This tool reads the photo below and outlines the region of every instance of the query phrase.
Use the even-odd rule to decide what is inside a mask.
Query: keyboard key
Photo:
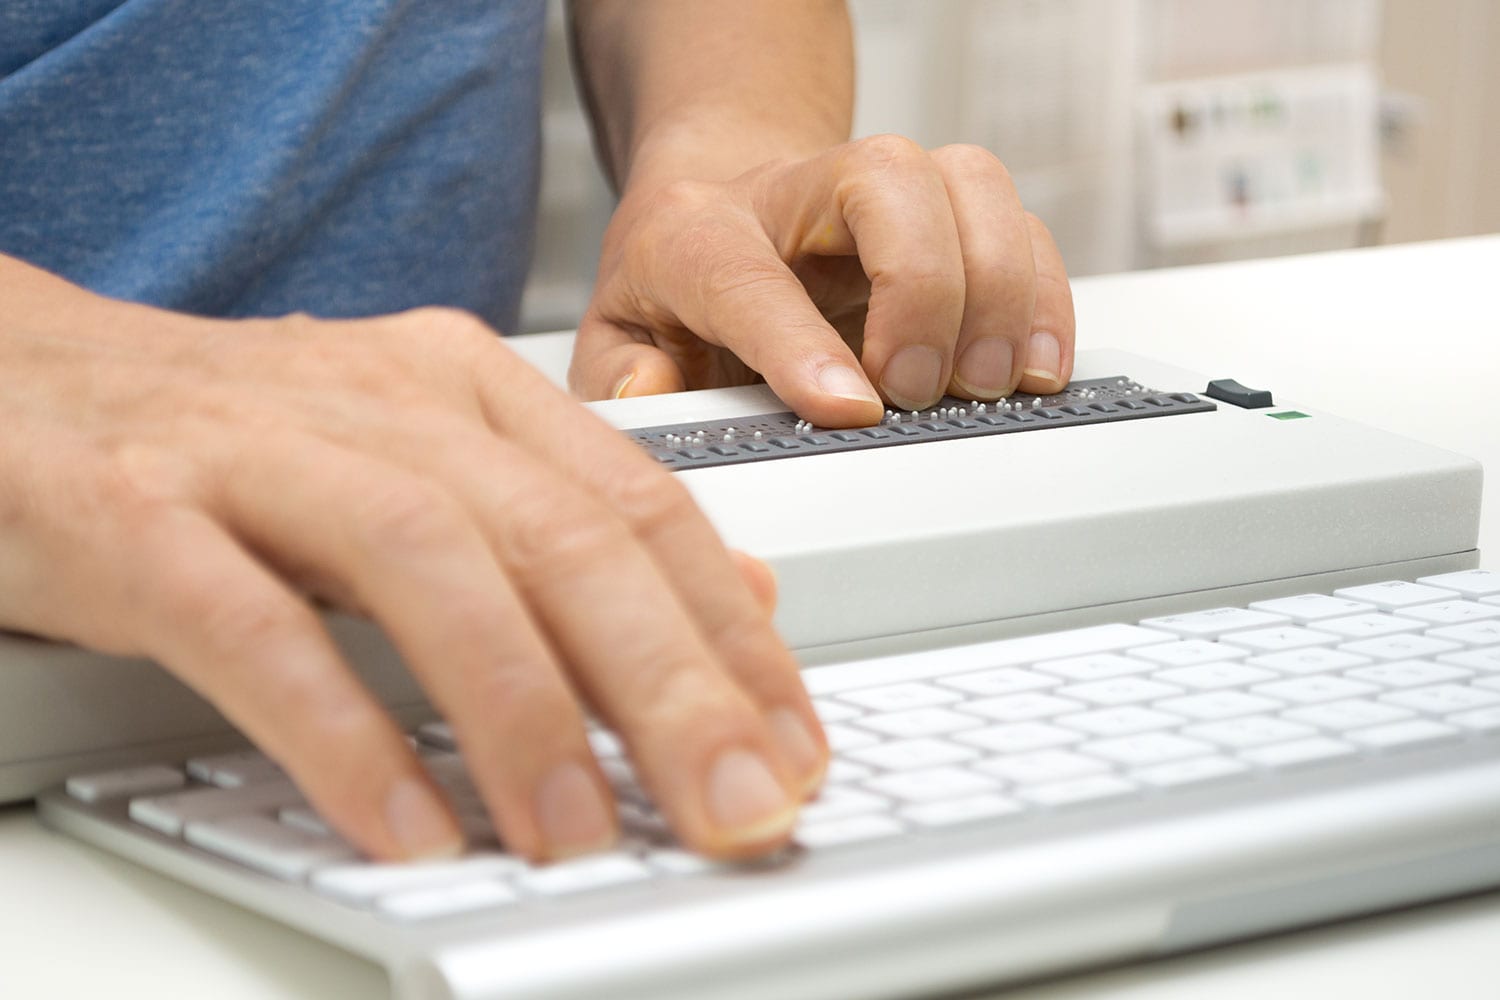
[[[313,834],[323,836],[334,836],[334,830],[322,817],[309,807],[301,806],[281,808],[277,814],[278,821],[286,825]]]
[[[805,848],[816,849],[874,841],[900,835],[906,830],[904,824],[898,820],[888,816],[866,815],[798,826],[793,839]]]
[[[1368,585],[1337,589],[1334,596],[1371,604],[1384,610],[1392,611],[1409,605],[1426,604],[1459,596],[1456,591],[1405,581],[1389,581]]]
[[[824,732],[831,749],[835,754],[846,754],[867,747],[879,744],[879,738],[873,734],[855,729],[845,725],[824,725]]]
[[[1256,686],[1253,690],[1256,694],[1302,705],[1360,697],[1381,690],[1374,685],[1338,676],[1312,675],[1285,679]]]
[[[224,754],[190,759],[187,763],[187,773],[198,780],[224,788],[237,788],[245,785],[286,776],[281,768],[266,755],[256,750],[246,750]]]
[[[1455,592],[1466,597],[1476,598],[1500,594],[1500,571],[1479,569],[1468,570],[1419,578],[1418,583]]]
[[[1000,696],[1050,687],[1061,683],[1057,678],[1018,668],[1002,668],[993,670],[958,675],[940,679],[941,684],[974,694],[988,696]]]
[[[1254,602],[1248,605],[1253,609],[1284,616],[1299,623],[1315,622],[1322,619],[1352,615],[1374,610],[1374,606],[1367,603],[1320,594],[1304,594],[1286,598]]]
[[[1109,775],[1099,775],[1050,784],[1030,786],[1020,789],[1017,794],[1020,798],[1038,805],[1055,808],[1071,806],[1128,796],[1137,789],[1135,784],[1121,777]]]
[[[1224,756],[1207,756],[1182,760],[1131,771],[1131,778],[1153,787],[1166,789],[1200,785],[1249,774],[1251,769],[1242,762]]]
[[[1115,654],[1106,653],[1087,656],[1039,662],[1035,666],[1036,671],[1075,681],[1090,681],[1151,672],[1158,668],[1154,663]]]
[[[439,749],[449,751],[457,751],[456,739],[450,725],[445,722],[436,721],[425,724],[418,728],[417,735],[420,742]]]
[[[1168,733],[1153,732],[1083,744],[1078,748],[1081,752],[1101,758],[1126,767],[1138,768],[1213,752],[1215,748],[1209,744]]]
[[[1293,709],[1283,713],[1283,717],[1301,723],[1339,732],[1392,722],[1411,717],[1412,711],[1397,706],[1359,699],[1325,703]]]
[[[983,720],[975,716],[940,708],[922,708],[897,712],[883,713],[865,716],[855,721],[853,725],[894,737],[907,738],[941,735],[979,727],[985,724]]]
[[[1500,694],[1465,685],[1451,684],[1440,684],[1427,687],[1408,689],[1383,695],[1381,701],[1433,715],[1443,715],[1487,707],[1500,704]]]
[[[299,880],[311,870],[329,864],[353,860],[358,856],[353,847],[339,838],[317,835],[285,825],[273,818],[261,815],[240,815],[232,818],[191,822],[185,825],[184,838],[191,845],[280,879]]]
[[[1160,665],[1172,667],[1187,667],[1214,662],[1241,659],[1247,654],[1244,649],[1218,642],[1200,639],[1187,639],[1176,642],[1144,647],[1132,651],[1132,657],[1149,660]]]
[[[1220,642],[1240,646],[1257,653],[1267,653],[1311,647],[1332,645],[1340,641],[1340,636],[1325,632],[1293,625],[1282,626],[1229,633],[1221,637]]]
[[[872,768],[836,756],[831,759],[826,773],[825,780],[827,786],[850,784],[873,776],[875,772]]]
[[[813,699],[813,707],[820,721],[826,725],[850,720],[862,714],[860,710],[851,706],[830,698]]]
[[[1187,727],[1184,731],[1188,736],[1212,742],[1229,748],[1243,749],[1266,744],[1282,742],[1317,735],[1312,728],[1289,720],[1266,716],[1247,716]]]
[[[1346,676],[1388,687],[1415,687],[1464,678],[1471,675],[1471,671],[1456,666],[1417,660],[1409,660],[1375,664],[1348,671]]]
[[[1500,672],[1500,645],[1491,647],[1441,655],[1436,659],[1442,663],[1485,672]]]
[[[1002,722],[1017,722],[1045,718],[1070,712],[1083,710],[1086,706],[1080,702],[1047,694],[1033,692],[1009,695],[1001,697],[980,699],[963,703],[962,711]]]
[[[923,803],[963,797],[979,793],[998,790],[999,784],[992,779],[960,768],[948,767],[917,771],[900,772],[873,779],[866,783],[867,788],[882,795],[910,803]]]
[[[1347,739],[1375,749],[1392,749],[1424,746],[1442,742],[1456,737],[1460,732],[1451,726],[1427,720],[1414,719],[1387,725],[1351,731],[1345,735]]]
[[[964,762],[978,756],[976,750],[950,742],[927,738],[897,741],[853,751],[849,756],[857,762],[892,771],[922,769]]]
[[[623,852],[590,855],[570,860],[534,867],[514,877],[515,884],[528,893],[550,897],[569,895],[608,888],[650,879],[652,870],[639,859]]]
[[[303,796],[289,780],[278,779],[238,789],[194,788],[168,795],[132,799],[129,806],[129,815],[132,820],[169,836],[180,836],[188,823],[207,822],[257,814],[270,815],[287,806],[306,805]]]
[[[956,739],[962,742],[998,753],[1020,753],[1066,745],[1081,741],[1083,736],[1072,730],[1045,723],[1035,722],[1022,722],[988,727],[959,734]]]
[[[1283,707],[1282,702],[1273,698],[1230,690],[1222,690],[1189,695],[1160,702],[1157,707],[1192,719],[1210,721],[1273,711]]]
[[[1138,703],[1168,698],[1183,693],[1181,688],[1150,679],[1131,677],[1118,677],[1112,679],[1072,685],[1058,689],[1057,694],[1098,706],[1112,706]]]
[[[375,905],[376,912],[385,918],[405,922],[414,922],[472,913],[509,906],[519,901],[520,897],[515,890],[503,882],[493,880],[459,884],[392,894],[380,898]]]
[[[1301,650],[1255,656],[1246,662],[1252,666],[1265,668],[1296,675],[1325,673],[1370,664],[1370,658],[1339,650],[1322,648],[1312,648]]]
[[[839,696],[840,700],[877,712],[890,712],[941,705],[959,701],[961,696],[953,691],[929,684],[912,682],[868,688],[861,690],[845,692]]]
[[[1500,620],[1484,620],[1429,629],[1426,634],[1431,637],[1457,642],[1470,646],[1483,646],[1500,645]]]
[[[734,871],[741,866],[712,859],[696,853],[678,848],[657,848],[646,853],[643,858],[653,869],[669,875],[687,876],[715,872]]]
[[[1060,750],[1045,750],[982,761],[974,767],[983,773],[1004,779],[1018,785],[1031,785],[1062,781],[1110,771],[1109,765],[1095,758]]]
[[[1152,678],[1195,690],[1205,691],[1244,686],[1254,683],[1276,679],[1279,675],[1275,671],[1249,666],[1239,662],[1225,661],[1175,668],[1158,672]]]
[[[187,777],[180,768],[158,765],[149,765],[69,777],[65,786],[67,793],[77,800],[88,803],[100,802],[107,799],[171,791],[186,785]]]
[[[1322,620],[1318,624],[1319,629],[1334,632],[1352,639],[1370,638],[1398,633],[1419,631],[1427,625],[1420,620],[1379,613],[1368,613],[1342,618]]]
[[[986,793],[972,796],[910,806],[902,810],[900,814],[903,818],[922,827],[937,828],[1017,816],[1022,813],[1022,806],[1014,800],[995,793]]]
[[[851,816],[889,811],[891,802],[886,798],[853,788],[825,787],[816,799],[802,806],[799,815],[801,822],[814,823]]]
[[[1448,724],[1462,727],[1470,730],[1487,733],[1500,733],[1500,706],[1473,711],[1460,713],[1450,716],[1445,719]]]
[[[1099,737],[1125,736],[1136,733],[1169,728],[1180,724],[1183,720],[1182,716],[1139,706],[1127,705],[1059,717],[1054,720],[1056,724]]]
[[[1415,618],[1438,625],[1462,624],[1468,622],[1500,618],[1500,607],[1483,604],[1473,601],[1455,600],[1406,608],[1401,611],[1402,616]]]
[[[369,862],[322,867],[310,874],[308,884],[317,893],[351,905],[370,906],[380,897],[409,892],[505,878],[525,871],[527,864],[515,858],[493,853],[479,853],[452,860],[402,863]]]
[[[1295,767],[1351,757],[1356,753],[1355,748],[1344,742],[1324,737],[1314,737],[1306,739],[1255,747],[1241,751],[1239,757],[1256,766],[1273,769]]]
[[[1251,609],[1231,608],[1217,608],[1187,614],[1167,616],[1142,620],[1139,624],[1146,628],[1159,629],[1190,638],[1216,638],[1230,632],[1283,624],[1287,621],[1285,616]]]
[[[1409,634],[1395,634],[1342,644],[1339,648],[1344,651],[1368,657],[1375,660],[1397,660],[1426,657],[1461,649],[1461,644],[1425,635]]]
[[[596,758],[605,759],[625,757],[626,748],[618,735],[608,730],[600,729],[595,729],[586,734],[591,748]]]
[[[1168,638],[1160,632],[1131,625],[1113,624],[972,645],[948,650],[942,656],[920,653],[821,667],[804,676],[810,691],[816,697],[880,684],[948,677],[1004,667],[1021,667],[1039,661],[1128,649],[1137,646],[1159,644]]]

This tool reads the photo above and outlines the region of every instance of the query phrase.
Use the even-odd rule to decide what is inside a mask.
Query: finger
[[[963,317],[955,349],[956,359],[949,392],[962,398],[991,401],[1010,394],[1020,380],[1029,337],[1035,298],[1036,274],[1025,211],[1006,169],[994,155],[978,146],[947,146],[930,154],[942,173],[953,210],[962,250],[965,284]]]
[[[954,348],[963,319],[965,276],[958,232],[944,179],[936,164],[914,142],[894,136],[877,136],[847,145],[794,167],[784,175],[766,175],[763,216],[773,240],[789,258],[802,253],[843,253],[855,248],[872,288],[865,322],[862,363],[887,400],[899,409],[920,409],[939,399],[951,380]]]
[[[309,568],[317,576],[342,580],[383,627],[454,730],[470,773],[508,849],[532,858],[566,856],[607,846],[616,836],[613,808],[586,739],[581,710],[554,657],[494,558],[467,510],[431,482],[389,465],[317,439],[288,436],[244,453],[235,465],[233,484],[218,497],[228,520],[250,543],[273,558]]]
[[[731,549],[730,555],[763,612],[769,617],[774,614],[778,601],[778,585],[774,572],[768,564],[746,552]]]
[[[209,519],[187,509],[163,509],[130,525],[137,549],[128,571],[132,578],[150,580],[150,587],[129,587],[136,605],[124,611],[140,627],[138,646],[209,700],[285,769],[319,812],[353,843],[377,859],[403,859],[452,855],[461,850],[463,838],[454,817],[395,725],[352,674],[313,612]]]
[[[579,406],[559,406],[562,396],[538,378],[507,377],[501,365],[474,368],[490,377],[481,380],[480,391],[497,429],[512,430],[507,414],[545,413],[552,433],[546,437],[516,435],[515,442],[608,505],[645,547],[667,590],[621,589],[641,596],[636,606],[662,606],[663,612],[686,608],[687,627],[707,641],[707,654],[750,699],[773,736],[779,765],[792,775],[792,785],[804,792],[818,786],[827,764],[828,748],[795,661],[773,629],[769,617],[712,527],[678,480],[661,470],[638,446]],[[548,449],[552,435],[573,445],[565,450]],[[564,609],[581,607],[577,601],[563,601]]]
[[[585,400],[594,400],[669,393],[683,391],[686,387],[683,373],[665,352],[634,337],[625,330],[590,311],[579,324],[568,374],[569,385],[574,394]]]
[[[726,348],[763,377],[779,397],[806,419],[828,428],[878,423],[884,407],[850,348],[813,305],[801,283],[781,259],[752,212],[725,203],[720,192],[698,185],[677,183],[662,192],[641,245],[662,248],[643,257],[640,272],[616,280],[638,283],[638,288],[607,287],[596,300],[604,310],[617,298],[636,308],[644,295],[674,323],[691,330],[708,343]],[[605,314],[605,319],[626,319]]]
[[[1071,378],[1074,364],[1076,325],[1070,285],[1061,254],[1049,231],[1036,216],[1026,212],[1036,276],[1036,295],[1022,378],[1018,387],[1022,391],[1041,395],[1060,391]]]

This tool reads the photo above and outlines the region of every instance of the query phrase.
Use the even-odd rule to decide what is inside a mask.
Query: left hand
[[[975,146],[947,146],[928,152],[904,138],[879,136],[835,147],[807,160],[768,162],[726,182],[677,181],[629,185],[607,232],[594,297],[580,324],[570,374],[571,388],[584,398],[599,399],[748,383],[761,378],[802,417],[825,427],[878,423],[886,404],[901,411],[926,408],[945,393],[988,402],[1018,391],[1040,394],[1060,390],[1072,373],[1075,320],[1065,267],[1047,228],[1023,207],[1008,173],[996,156]]]

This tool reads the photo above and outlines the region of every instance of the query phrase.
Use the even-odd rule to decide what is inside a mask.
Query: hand
[[[992,154],[973,146],[950,146],[927,152],[903,138],[879,136],[835,148],[803,162],[769,162],[725,183],[677,181],[654,187],[647,180],[628,188],[607,233],[595,295],[581,324],[570,374],[572,389],[587,399],[746,383],[760,377],[800,415],[824,427],[877,423],[885,403],[899,410],[922,409],[946,393],[987,402],[1016,392],[1044,393],[1059,390],[1071,376],[1075,323],[1066,272],[1049,231],[1022,207],[1005,167]]]
[[[368,854],[387,859],[450,853],[461,846],[458,823],[402,734],[341,659],[307,597],[366,612],[383,626],[456,734],[471,774],[508,848],[537,859],[604,847],[616,835],[613,802],[584,735],[584,705],[620,732],[643,782],[687,846],[723,857],[759,852],[785,842],[798,802],[820,782],[827,748],[793,660],[770,627],[766,569],[749,562],[743,576],[683,487],[625,438],[547,383],[479,322],[459,312],[427,310],[361,321],[325,322],[302,316],[238,322],[205,320],[100,299],[26,266],[0,259],[0,424],[0,625],[158,661],[215,704],[287,771],[321,813]]]

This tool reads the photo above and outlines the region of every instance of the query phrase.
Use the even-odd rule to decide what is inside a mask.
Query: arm
[[[727,180],[762,162],[779,158],[807,158],[848,139],[853,112],[853,49],[848,11],[842,0],[763,0],[753,3],[694,0],[572,0],[573,45],[585,101],[594,124],[600,153],[616,186],[660,184],[674,179]]]
[[[602,154],[622,196],[605,238],[594,299],[581,322],[570,378],[576,392],[595,399],[765,379],[801,415],[826,427],[874,423],[886,404],[902,410],[927,407],[944,393],[988,401],[1019,391],[1055,392],[1072,371],[1073,315],[1065,270],[1047,228],[1023,208],[1006,169],[990,152],[967,145],[927,151],[893,135],[846,143],[852,95],[851,29],[844,3],[831,0],[573,0],[576,51]]]

